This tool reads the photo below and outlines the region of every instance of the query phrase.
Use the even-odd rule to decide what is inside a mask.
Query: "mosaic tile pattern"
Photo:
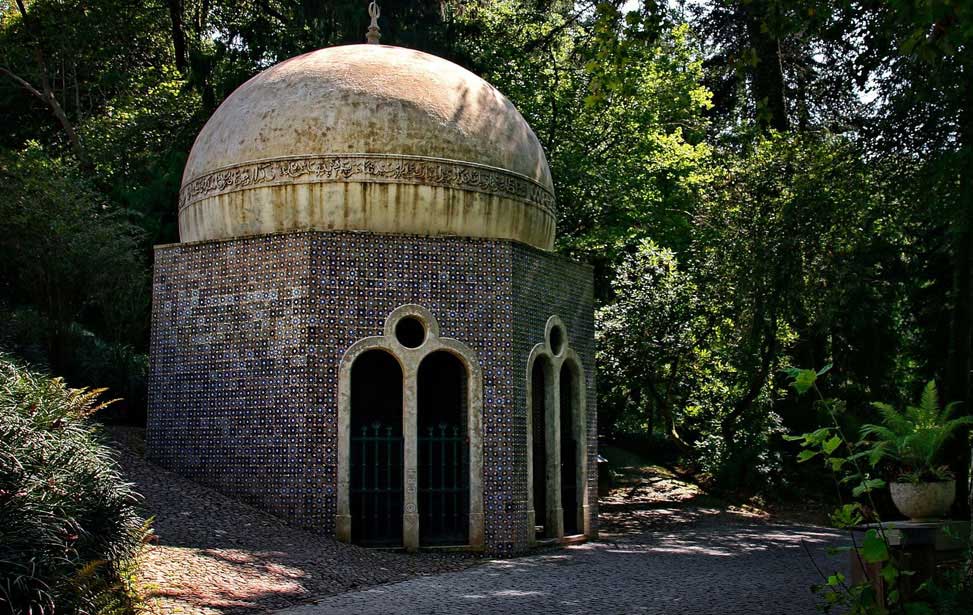
[[[592,533],[597,531],[597,404],[594,355],[593,273],[591,268],[520,244],[512,245],[512,281],[514,292],[513,328],[515,332],[512,359],[514,372],[521,375],[514,404],[518,409],[526,407],[527,358],[535,345],[544,342],[545,325],[550,315],[558,315],[564,323],[569,344],[579,355],[585,377],[588,467],[588,485]],[[525,446],[513,448],[516,452],[515,464],[526,472],[527,459]],[[526,438],[526,411],[518,411],[522,421],[517,436],[522,443]],[[516,497],[520,508],[526,510],[526,476],[522,482],[525,487]],[[517,537],[526,544],[527,525]],[[522,547],[518,542],[516,547],[519,551]]]
[[[525,364],[530,348],[543,338],[544,323],[553,312],[562,317],[587,370],[591,439],[595,443],[591,270],[569,261],[507,241],[349,233],[302,232],[223,241],[158,247],[155,263],[147,452],[160,464],[306,528],[328,534],[334,533],[337,442],[337,373],[340,357],[357,339],[380,334],[387,314],[406,302],[425,306],[439,319],[441,334],[464,342],[475,351],[483,372],[484,484],[486,550],[501,556],[526,549]],[[588,476],[598,475],[593,464]]]

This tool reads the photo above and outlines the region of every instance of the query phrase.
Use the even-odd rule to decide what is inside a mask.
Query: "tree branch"
[[[16,0],[16,4],[26,28],[34,38],[34,60],[40,75],[41,83],[40,91],[31,84],[8,69],[0,67],[0,72],[8,76],[24,88],[32,95],[38,98],[47,105],[62,127],[81,166],[85,171],[90,172],[92,167],[76,131],[53,92],[48,77],[49,73],[40,42],[41,38],[35,28],[32,20],[25,7],[23,0]]]
[[[31,94],[39,99],[46,104],[47,102],[46,98],[42,92],[38,90],[31,84],[10,70],[0,65],[0,74],[6,75]]]

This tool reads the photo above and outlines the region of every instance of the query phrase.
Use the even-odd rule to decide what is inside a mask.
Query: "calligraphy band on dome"
[[[478,192],[516,199],[542,207],[553,219],[556,215],[554,195],[547,187],[532,179],[508,170],[467,162],[429,157],[388,154],[322,154],[309,156],[291,156],[249,162],[218,169],[184,184],[180,192],[179,211],[207,198],[242,190],[282,184],[340,182],[396,183],[437,186]]]

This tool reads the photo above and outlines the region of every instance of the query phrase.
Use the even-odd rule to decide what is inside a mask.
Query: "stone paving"
[[[155,516],[154,529],[159,539],[142,554],[141,575],[153,615],[206,615],[273,612],[287,615],[433,613],[620,613],[709,614],[730,613],[798,615],[815,612],[815,598],[808,588],[820,579],[806,551],[812,552],[823,571],[845,570],[844,558],[828,560],[825,547],[845,543],[842,534],[808,524],[778,523],[761,510],[728,505],[660,467],[633,467],[611,494],[600,499],[601,540],[564,549],[552,549],[516,559],[485,561],[463,554],[427,553],[409,555],[366,550],[305,532],[148,463],[141,458],[141,430],[113,429],[126,475],[145,496],[145,511]]]
[[[802,542],[819,558],[819,563],[826,571],[844,567],[840,561],[826,562],[825,546],[841,544],[841,534],[816,527],[751,523],[722,525],[713,521],[690,531],[639,534],[616,541],[595,542],[517,559],[494,561],[460,572],[427,577],[334,596],[309,605],[278,611],[278,615],[370,614],[539,613],[764,614],[796,615],[815,613],[816,598],[808,588],[820,580]]]
[[[126,477],[144,497],[143,512],[152,517],[156,540],[147,546],[140,558],[140,581],[152,615],[214,615],[234,613],[260,613],[323,596],[411,578],[417,575],[456,571],[482,560],[463,554],[428,554],[411,555],[368,550],[298,530],[272,517],[147,462],[140,456],[143,448],[142,429],[112,428],[112,437],[120,444],[120,461]]]

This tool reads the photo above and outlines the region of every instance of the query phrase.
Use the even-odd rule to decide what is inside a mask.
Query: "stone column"
[[[416,396],[417,392],[418,361],[410,361],[403,375],[403,424],[404,486],[403,544],[407,551],[416,551],[419,547],[419,523],[417,490],[418,456],[418,436]]]

